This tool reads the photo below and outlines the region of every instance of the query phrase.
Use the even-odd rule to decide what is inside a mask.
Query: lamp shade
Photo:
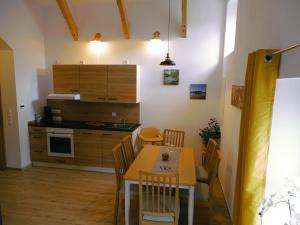
[[[167,55],[164,61],[161,62],[160,65],[167,66],[172,66],[176,65],[176,63],[170,59],[169,54],[168,52]]]

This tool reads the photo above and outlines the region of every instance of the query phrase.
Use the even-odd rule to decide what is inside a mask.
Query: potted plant
[[[221,134],[220,127],[216,119],[217,118],[211,118],[208,124],[209,125],[202,129],[200,129],[199,135],[202,139],[202,142],[206,147],[209,139],[210,137],[218,142],[219,142],[220,138],[221,138]]]

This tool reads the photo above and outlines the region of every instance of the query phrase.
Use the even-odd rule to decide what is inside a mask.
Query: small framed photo
[[[167,69],[169,70],[164,70],[163,73],[164,77],[163,75],[163,81],[164,85],[178,85],[179,83],[179,70],[177,69]]]
[[[231,105],[232,105],[237,108],[241,109],[243,108],[244,94],[244,86],[232,85],[231,101]]]
[[[207,88],[207,84],[191,84],[190,87],[190,99],[194,99],[205,100],[206,98]]]

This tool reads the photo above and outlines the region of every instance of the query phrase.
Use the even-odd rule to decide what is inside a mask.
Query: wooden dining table
[[[145,146],[138,155],[123,177],[125,182],[125,225],[130,225],[129,217],[130,211],[130,186],[139,184],[139,171],[151,172],[155,172],[153,170],[158,157],[160,157],[160,150],[161,146],[151,145],[145,145]],[[189,191],[188,206],[188,225],[193,225],[194,207],[194,191],[196,183],[195,165],[194,150],[191,148],[180,148],[180,154],[178,162],[179,186],[180,189],[186,189]]]

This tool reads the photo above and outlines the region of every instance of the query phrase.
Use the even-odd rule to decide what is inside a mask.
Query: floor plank
[[[99,173],[73,170],[60,169],[36,167],[32,167],[24,171],[10,170],[0,171],[0,203],[2,204],[4,225],[55,225],[113,225],[113,217],[115,185],[115,179],[114,174]],[[219,182],[215,187],[214,224],[232,225],[228,213],[222,191]],[[195,210],[195,224],[200,225],[206,225],[208,220],[208,212],[206,208],[197,207]],[[132,202],[131,213],[132,225],[138,224],[138,208],[136,202]],[[184,210],[188,207],[181,205],[181,217],[182,225],[185,224],[187,212]],[[123,204],[120,208],[119,224],[124,224],[124,209]]]

